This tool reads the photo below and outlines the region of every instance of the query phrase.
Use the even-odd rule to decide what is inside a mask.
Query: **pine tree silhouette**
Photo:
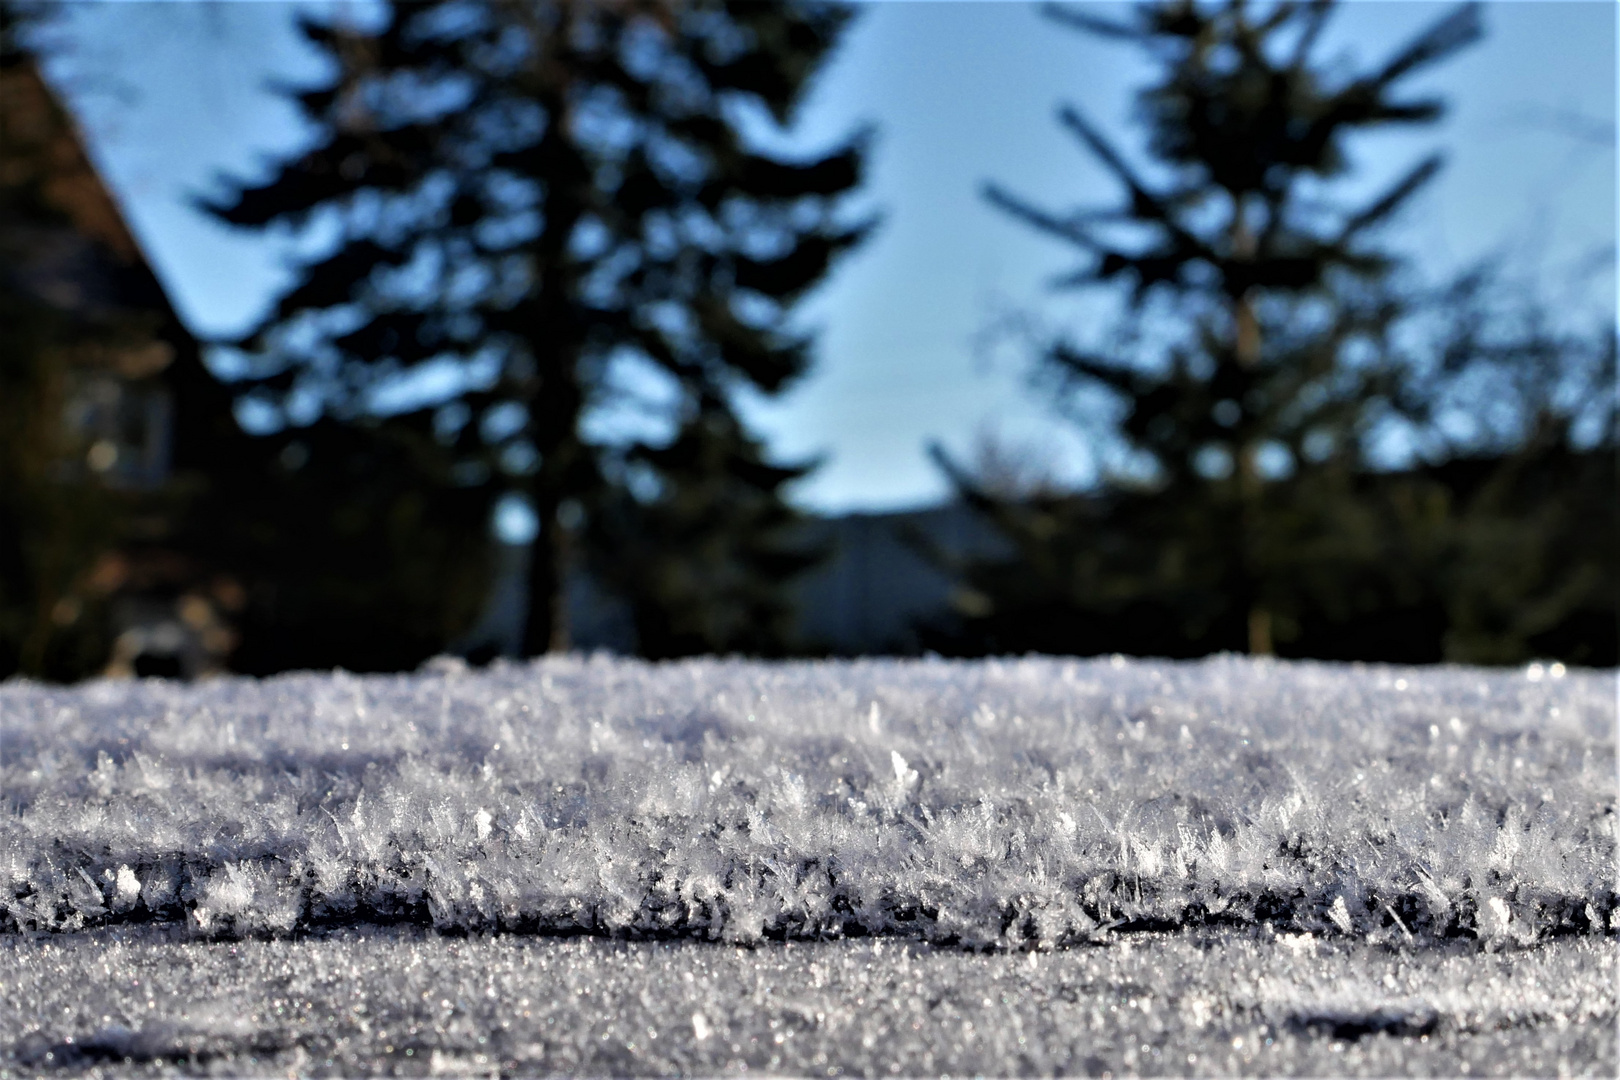
[[[439,439],[458,457],[452,472],[464,486],[523,493],[541,521],[531,576],[525,652],[565,649],[570,643],[565,587],[596,509],[612,501],[614,447],[586,436],[585,420],[621,395],[623,360],[634,355],[676,389],[678,402],[720,409],[739,385],[774,393],[806,369],[810,341],[788,327],[789,309],[868,228],[840,216],[841,197],[860,180],[862,136],[815,158],[790,160],[753,149],[741,130],[748,123],[783,125],[849,18],[839,4],[440,1],[390,4],[380,30],[304,20],[304,34],[338,69],[332,81],[295,93],[303,113],[321,131],[317,144],[262,183],[242,186],[207,204],[224,221],[252,228],[321,223],[339,237],[330,252],[309,262],[260,327],[238,344],[262,360],[244,389],[296,421],[300,408],[348,421],[376,409],[375,394],[412,373],[437,371],[451,387],[434,405]]]
[[[1474,4],[1454,9],[1376,68],[1346,75],[1316,59],[1315,46],[1332,12],[1331,3],[1208,4],[1173,0],[1138,5],[1124,22],[1066,6],[1047,9],[1055,22],[1145,48],[1161,72],[1137,99],[1152,173],[1136,168],[1077,107],[1060,111],[1062,125],[1107,167],[1124,193],[1118,204],[1059,213],[1037,207],[995,184],[985,189],[990,203],[1083,251],[1084,263],[1062,283],[1071,287],[1117,286],[1127,290],[1131,315],[1177,329],[1161,363],[1127,333],[1123,352],[1058,342],[1043,360],[1066,387],[1102,388],[1123,407],[1119,431],[1131,466],[1106,477],[1099,500],[1044,498],[1013,506],[972,491],[971,478],[951,466],[971,498],[995,515],[1019,546],[1022,566],[981,567],[977,605],[1021,614],[978,616],[981,631],[1010,648],[1019,636],[990,626],[1027,620],[1028,603],[1046,604],[1050,635],[1034,647],[1088,647],[1109,637],[1144,651],[1180,655],[1233,647],[1269,654],[1298,587],[1298,560],[1325,519],[1323,509],[1363,463],[1363,435],[1401,376],[1388,331],[1405,309],[1388,285],[1398,264],[1376,235],[1442,167],[1439,154],[1426,157],[1365,203],[1332,199],[1332,184],[1349,171],[1348,141],[1360,132],[1435,120],[1441,103],[1398,96],[1401,81],[1479,39],[1482,21]],[[1060,596],[1084,598],[1063,613]]]

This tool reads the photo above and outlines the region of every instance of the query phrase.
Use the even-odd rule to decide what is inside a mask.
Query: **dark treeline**
[[[1008,555],[954,565],[964,582],[956,616],[924,637],[950,654],[1111,651],[1186,658],[1223,650],[1336,659],[1505,663],[1546,656],[1586,664],[1615,664],[1620,514],[1616,483],[1615,338],[1611,326],[1585,338],[1554,329],[1532,292],[1483,267],[1441,290],[1418,289],[1387,245],[1387,226],[1443,164],[1438,153],[1418,160],[1385,190],[1357,204],[1329,196],[1349,170],[1352,135],[1435,120],[1442,103],[1402,95],[1403,80],[1467,47],[1483,32],[1477,6],[1460,6],[1368,71],[1329,71],[1312,50],[1332,11],[1330,4],[1204,5],[1175,2],[1142,5],[1123,23],[1071,8],[1050,11],[1058,22],[1149,50],[1162,72],[1137,100],[1150,176],[1136,171],[1077,108],[1062,110],[1062,125],[1113,172],[1123,195],[1115,204],[1051,213],[992,185],[987,197],[1013,215],[1080,250],[1084,261],[1065,286],[1124,288],[1129,310],[1099,345],[1062,338],[1043,346],[1041,386],[1065,405],[1120,419],[1090,422],[1108,469],[1094,492],[1000,492],[942,457],[963,495],[1011,541]]]
[[[0,0],[4,168],[0,170],[0,675],[265,673],[304,666],[396,671],[473,642],[500,564],[490,522],[501,514],[532,519],[520,652],[570,649],[572,596],[582,579],[622,615],[642,655],[815,653],[795,621],[794,589],[829,552],[783,492],[813,464],[774,462],[736,409],[739,392],[777,393],[808,370],[812,344],[790,322],[795,306],[871,228],[845,205],[861,181],[866,136],[796,159],[759,151],[743,128],[786,124],[852,18],[842,4],[457,0],[387,4],[375,24],[303,20],[331,77],[286,91],[317,134],[306,151],[198,196],[202,210],[240,228],[327,238],[256,327],[203,364],[34,64],[50,8]],[[1111,288],[1125,298],[1117,325],[1037,344],[1036,391],[1076,416],[1107,466],[1087,491],[1014,483],[939,455],[963,499],[1005,542],[995,557],[934,557],[958,583],[953,610],[918,627],[922,645],[952,655],[1023,652],[1197,656],[1221,649],[1348,660],[1617,663],[1615,335],[1574,333],[1547,318],[1533,286],[1486,267],[1442,287],[1418,287],[1389,244],[1396,217],[1442,164],[1428,156],[1369,200],[1332,201],[1358,132],[1434,120],[1441,104],[1401,96],[1403,79],[1463,49],[1483,32],[1476,8],[1460,7],[1369,72],[1331,70],[1314,52],[1331,5],[1151,2],[1116,23],[1082,9],[1053,9],[1056,21],[1150,50],[1162,71],[1139,98],[1145,173],[1072,107],[1062,124],[1112,171],[1124,195],[1114,204],[1051,212],[992,185],[991,202],[1082,252],[1069,286]]]

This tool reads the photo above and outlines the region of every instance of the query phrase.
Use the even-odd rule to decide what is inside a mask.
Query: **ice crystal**
[[[0,1075],[423,1076],[723,1076],[1155,1075],[1168,1076],[1616,1076],[1616,943],[1584,935],[1554,939],[1532,948],[1490,953],[1464,940],[1399,951],[1340,935],[1290,949],[1261,929],[1207,928],[1167,933],[1118,933],[1113,948],[981,953],[887,938],[727,947],[692,941],[636,942],[506,935],[452,937],[413,927],[358,927],[288,940],[223,942],[167,940],[168,928],[125,926],[72,935],[0,936]]]
[[[1569,670],[1396,669],[1224,659],[1188,664],[1053,659],[767,664],[712,659],[661,665],[571,656],[474,672],[440,663],[410,675],[362,678],[339,672],[182,685],[151,680],[57,688],[15,681],[0,687],[0,777],[9,809],[0,825],[0,920],[9,930],[60,931],[143,921],[204,938],[294,935],[363,921],[484,930],[754,942],[876,935],[991,949],[1049,947],[1132,931],[1212,924],[1273,929],[1293,942],[1341,937],[1400,945],[1462,936],[1506,949],[1561,935],[1609,934],[1620,920],[1616,891],[1614,676]]]

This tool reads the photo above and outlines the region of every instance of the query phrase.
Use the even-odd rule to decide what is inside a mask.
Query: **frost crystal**
[[[1342,933],[1351,934],[1354,928],[1344,897],[1340,896],[1335,898],[1328,914],[1334,924]]]
[[[1269,927],[1289,943],[1338,934],[1405,948],[1453,936],[1527,945],[1551,936],[1609,934],[1620,921],[1616,874],[1613,676],[1594,673],[1379,668],[1219,659],[1189,664],[1053,660],[761,664],[711,659],[664,665],[571,656],[474,672],[439,664],[406,676],[303,675],[185,685],[151,681],[55,688],[15,681],[0,687],[1,773],[10,811],[0,819],[0,924],[12,931],[73,931],[132,920],[206,937],[275,936],[367,922],[442,928],[754,942],[876,935],[988,949],[1046,948],[1155,926]]]
[[[140,889],[140,883],[135,875],[127,865],[121,865],[117,872],[115,880],[117,905],[121,909],[125,909],[133,905],[139,895]]]

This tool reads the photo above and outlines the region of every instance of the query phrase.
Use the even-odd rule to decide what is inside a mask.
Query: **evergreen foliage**
[[[219,463],[215,486],[191,521],[190,544],[230,571],[245,593],[235,621],[239,642],[231,657],[232,670],[256,676],[297,669],[343,669],[362,672],[408,670],[441,653],[476,620],[488,593],[490,492],[453,483],[450,456],[434,437],[425,414],[343,423],[324,417],[311,424],[240,442],[237,455]]]
[[[1076,108],[1062,110],[1062,124],[1109,169],[1124,192],[1118,205],[1052,213],[991,185],[990,202],[1086,254],[1064,286],[1126,289],[1127,317],[1105,347],[1058,340],[1042,356],[1043,374],[1061,395],[1103,392],[1118,410],[1118,426],[1097,435],[1124,448],[1095,492],[1002,499],[943,457],[964,496],[991,517],[1014,543],[1015,557],[968,565],[958,627],[933,642],[952,651],[1128,652],[1182,657],[1229,649],[1355,659],[1506,661],[1542,648],[1590,663],[1613,653],[1613,630],[1554,646],[1572,620],[1612,624],[1613,560],[1593,554],[1571,516],[1602,494],[1613,456],[1571,437],[1577,413],[1512,381],[1520,420],[1495,446],[1447,447],[1436,441],[1438,411],[1470,412],[1454,391],[1478,384],[1482,369],[1561,371],[1591,344],[1514,332],[1486,347],[1451,318],[1432,356],[1415,354],[1401,329],[1458,309],[1456,292],[1424,304],[1377,236],[1442,165],[1436,153],[1361,203],[1331,197],[1351,166],[1347,142],[1358,133],[1434,120],[1442,104],[1398,94],[1403,79],[1460,51],[1482,34],[1477,6],[1455,8],[1375,68],[1332,70],[1313,55],[1331,3],[1141,3],[1124,22],[1067,7],[1050,10],[1056,21],[1147,48],[1162,71],[1137,99],[1151,170],[1138,169]],[[1377,449],[1394,425],[1419,434],[1426,453],[1404,472],[1390,473]],[[1613,446],[1613,417],[1595,422],[1599,444]],[[1582,549],[1573,564],[1552,553]]]
[[[783,655],[799,647],[792,604],[779,586],[815,565],[826,553],[804,540],[804,519],[783,500],[781,488],[809,472],[808,467],[768,464],[761,447],[723,403],[712,399],[700,403],[668,445],[636,444],[629,453],[629,468],[641,483],[618,488],[593,521],[590,568],[595,578],[628,602],[640,655],[654,659],[704,654]]]
[[[614,504],[636,451],[587,437],[586,422],[619,399],[629,366],[675,389],[678,417],[697,410],[735,427],[727,402],[738,385],[774,393],[805,369],[810,342],[787,323],[791,306],[865,230],[838,219],[838,199],[860,179],[860,139],[808,160],[787,160],[753,150],[741,130],[750,122],[785,124],[816,66],[837,39],[848,13],[834,4],[680,4],[442,0],[388,6],[384,26],[371,32],[306,19],[303,32],[334,63],[334,78],[295,97],[320,134],[311,150],[207,205],[224,220],[247,228],[309,227],[338,237],[328,251],[310,260],[261,325],[239,343],[257,359],[242,392],[281,424],[295,426],[318,414],[349,425],[378,411],[378,394],[412,374],[437,376],[451,390],[413,411],[412,426],[433,432],[453,459],[445,476],[490,495],[519,491],[541,521],[531,573],[525,652],[569,647],[565,588],[599,508]],[[756,444],[743,439],[729,452],[692,459],[728,469],[763,470]],[[746,522],[753,510],[711,507],[713,527]],[[689,604],[709,600],[673,585],[662,591]],[[771,502],[778,484],[740,484]],[[662,573],[644,566],[624,569],[627,579]]]
[[[1584,332],[1559,327],[1531,285],[1504,281],[1500,269],[1487,266],[1463,275],[1433,298],[1441,318],[1421,363],[1412,364],[1395,400],[1425,463],[1401,474],[1363,477],[1385,519],[1378,530],[1405,550],[1375,552],[1369,564],[1412,567],[1424,576],[1428,608],[1441,616],[1440,656],[1461,663],[1510,663],[1543,656],[1600,667],[1620,664],[1620,410],[1615,394],[1617,338],[1612,323]]]

